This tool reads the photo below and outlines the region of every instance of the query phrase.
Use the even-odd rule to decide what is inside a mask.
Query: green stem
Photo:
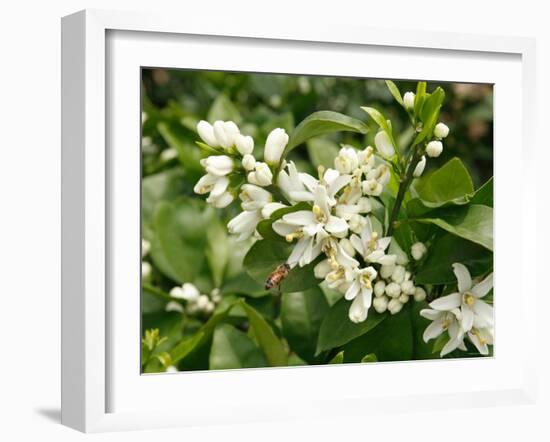
[[[392,236],[394,228],[394,224],[398,217],[399,213],[405,194],[409,187],[411,183],[413,178],[413,174],[416,167],[421,158],[418,152],[418,146],[414,146],[410,149],[415,151],[414,152],[406,170],[405,176],[401,179],[395,203],[392,210],[389,222],[387,231],[386,236]]]

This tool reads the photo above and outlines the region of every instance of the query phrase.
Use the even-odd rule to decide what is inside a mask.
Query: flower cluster
[[[428,304],[432,309],[425,309],[420,312],[422,316],[433,321],[425,330],[423,337],[426,342],[439,336],[447,331],[449,339],[441,351],[441,357],[457,349],[466,350],[463,339],[468,338],[481,354],[488,355],[488,345],[493,345],[493,332],[494,316],[493,307],[482,299],[490,292],[493,286],[493,273],[489,274],[486,278],[474,285],[469,271],[463,264],[455,263],[453,268],[458,284],[458,291],[439,298]]]
[[[166,311],[176,311],[181,312],[185,311],[189,316],[208,316],[212,314],[216,306],[221,300],[221,294],[219,289],[214,289],[209,295],[200,293],[199,289],[191,283],[184,283],[183,285],[172,288],[170,292],[170,296],[176,299],[185,301],[185,310],[179,302],[173,301],[169,302],[166,307]]]

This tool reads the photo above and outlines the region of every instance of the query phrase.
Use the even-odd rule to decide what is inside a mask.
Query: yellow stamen
[[[475,298],[471,293],[468,292],[463,295],[463,302],[468,305],[471,306],[474,304],[476,299]]]

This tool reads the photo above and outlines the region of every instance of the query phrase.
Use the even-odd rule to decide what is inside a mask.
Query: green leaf
[[[452,270],[452,264],[458,262],[464,264],[469,270],[472,276],[476,277],[484,274],[492,268],[493,262],[493,254],[482,246],[450,234],[444,234],[429,246],[427,259],[421,265],[415,274],[415,283],[420,284],[450,284],[456,282],[456,278]]]
[[[329,364],[343,364],[344,360],[344,353],[343,351],[339,351],[328,363]]]
[[[385,131],[390,139],[395,149],[397,150],[397,145],[394,139],[392,129],[385,117],[382,113],[375,109],[370,107],[362,107],[360,108],[369,114],[369,115],[383,131]]]
[[[217,120],[228,121],[233,121],[238,124],[241,122],[241,116],[239,112],[228,97],[224,94],[219,94],[212,105],[208,113],[207,119],[211,124]]]
[[[416,137],[413,144],[416,145],[427,139],[429,140],[432,136],[434,128],[437,123],[441,106],[445,96],[444,90],[438,87],[432,94],[428,94],[422,95],[422,98],[416,97],[415,102],[415,113],[417,117],[419,116],[423,124],[422,130]],[[419,107],[417,108],[416,103],[418,100]],[[418,115],[416,113],[418,109]]]
[[[478,189],[473,196],[470,201],[472,204],[476,204],[485,205],[493,208],[493,193],[494,195],[493,187],[493,177],[492,177]]]
[[[241,294],[245,296],[255,298],[270,295],[270,293],[264,289],[264,285],[257,282],[247,273],[243,271],[237,275],[225,282],[222,288],[223,293],[231,294],[232,293]]]
[[[329,140],[322,138],[312,138],[307,143],[307,148],[310,159],[316,169],[320,165],[326,168],[334,168],[334,160],[338,154],[339,148],[337,144]]]
[[[369,363],[378,362],[378,359],[375,353],[369,353],[362,358],[360,362],[363,363]]]
[[[141,217],[143,223],[151,223],[153,219],[154,213],[157,205],[163,201],[173,201],[184,192],[188,186],[184,178],[184,172],[179,168],[175,168],[145,177],[142,180],[141,192],[142,196],[141,205]]]
[[[170,124],[167,122],[160,122],[158,125],[158,130],[169,146],[176,150],[181,163],[185,166],[186,170],[191,170],[195,172],[194,175],[197,179],[204,171],[204,168],[200,165],[201,153],[194,144],[188,137],[189,131],[179,124]]]
[[[429,308],[427,301],[421,302],[414,302],[411,307],[411,319],[413,338],[413,359],[417,360],[430,359],[434,359],[432,348],[432,344],[424,342],[423,338],[423,334],[426,328],[431,322],[431,321],[421,316],[419,311]]]
[[[323,319],[329,308],[328,303],[323,293],[319,287],[315,287],[306,291],[290,293],[285,293],[282,295],[281,318],[283,334],[290,346],[291,350],[295,352],[303,359],[311,363],[314,359],[319,330]]]
[[[229,244],[227,231],[225,226],[218,217],[213,217],[211,220],[207,230],[207,246],[205,250],[205,255],[210,268],[214,286],[218,288],[221,287],[223,281],[225,269],[229,258]]]
[[[393,81],[389,80],[385,80],[386,85],[388,88],[390,92],[397,102],[402,106],[404,106],[404,103],[400,92],[398,88]]]
[[[450,339],[450,336],[446,333],[442,333],[442,334],[438,336],[434,342],[433,341],[432,353],[440,353],[443,348],[447,343]]]
[[[262,352],[247,335],[228,324],[222,324],[215,328],[209,360],[209,368],[213,370],[218,369],[227,369],[250,368],[263,367],[267,366],[267,362]]]
[[[415,221],[433,224],[455,235],[481,245],[489,250],[493,251],[493,208],[480,205],[469,205],[442,209],[435,211],[430,214],[433,217],[415,219]]]
[[[441,167],[433,172],[424,176],[416,181],[414,187],[420,198],[426,203],[444,203],[458,199],[462,199],[475,191],[472,180],[466,168],[460,159],[455,157],[450,160]],[[440,206],[429,206],[432,208]]]
[[[245,257],[243,264],[250,276],[260,284],[264,284],[270,274],[280,265],[285,263],[294,245],[278,242],[266,240],[256,241]],[[303,267],[297,266],[289,272],[288,276],[280,283],[280,288],[282,292],[292,292],[305,290],[318,285],[320,281],[314,277],[313,269],[317,262],[317,260],[308,265]]]
[[[286,214],[302,210],[311,210],[311,207],[308,203],[302,202],[289,207],[283,208],[277,210],[271,214],[270,218],[261,221],[257,226],[257,230],[264,240],[277,241],[287,243],[285,238],[277,233],[272,229],[272,224],[277,220],[281,218]]]
[[[343,114],[331,111],[319,111],[310,115],[301,122],[295,129],[290,138],[290,141],[285,151],[285,155],[299,145],[311,138],[328,133],[340,131],[349,131],[364,134],[368,133],[368,127],[361,121]]]
[[[393,361],[408,360],[412,359],[413,351],[413,338],[409,303],[397,315],[389,315],[383,322],[368,333],[364,334],[348,343],[344,347],[344,362],[360,362],[367,354],[375,353],[379,361]]]
[[[160,270],[168,277],[179,283],[192,281],[201,269],[204,259],[204,249],[205,245],[207,220],[197,201],[189,199],[184,199],[175,204],[164,202],[160,203],[155,214],[154,225],[155,234],[152,242],[151,253],[152,259]]]
[[[241,304],[248,316],[250,325],[253,330],[254,336],[258,342],[260,347],[263,351],[270,366],[286,366],[288,361],[287,353],[282,343],[276,336],[271,327],[257,311],[243,301]]]
[[[373,309],[369,310],[368,318],[364,322],[356,324],[350,321],[348,314],[351,302],[342,298],[334,305],[330,309],[323,320],[320,329],[316,352],[317,356],[322,351],[327,350],[341,346],[360,336],[365,334],[375,328],[385,319],[385,315],[378,314]]]

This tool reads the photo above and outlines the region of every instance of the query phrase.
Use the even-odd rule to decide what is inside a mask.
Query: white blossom
[[[312,201],[313,199],[313,192],[307,188],[304,183],[304,179],[309,182],[317,183],[316,182],[315,178],[303,173],[298,173],[295,164],[291,161],[287,163],[286,168],[288,172],[283,169],[279,173],[277,183],[279,187],[287,199],[291,202]]]
[[[363,257],[367,263],[378,263],[383,265],[394,264],[396,257],[393,255],[386,255],[385,251],[391,243],[391,237],[385,237],[379,238],[379,234],[373,230],[370,218],[366,218],[366,223],[360,236],[353,234],[350,237],[350,241],[353,246]]]
[[[403,96],[403,100],[404,106],[407,110],[411,110],[414,108],[415,94],[415,93],[408,91]]]
[[[277,165],[280,161],[281,157],[288,142],[289,138],[284,129],[280,128],[276,128],[270,132],[267,138],[264,153],[264,160],[269,164],[273,165]]]
[[[229,156],[225,155],[213,155],[203,159],[199,162],[205,169],[208,174],[220,177],[225,176],[232,172],[234,166],[233,161]]]
[[[381,314],[385,312],[387,310],[388,306],[389,299],[385,296],[381,296],[379,297],[375,297],[372,302],[374,308],[376,312]]]
[[[444,123],[440,122],[435,126],[434,131],[434,136],[440,139],[447,137],[449,133],[449,128]]]
[[[380,130],[376,135],[374,140],[376,148],[382,157],[387,158],[391,158],[395,153],[394,147],[388,134],[384,130]]]
[[[175,287],[171,289],[170,294],[173,298],[186,300],[187,301],[194,301],[198,299],[200,295],[200,292],[196,286],[191,283],[185,283],[181,286]]]
[[[349,310],[349,317],[352,322],[357,323],[362,322],[367,318],[368,312],[372,302],[372,290],[373,292],[372,281],[377,277],[377,271],[372,267],[370,266],[363,269],[354,269],[352,282],[350,286],[347,290],[344,296],[346,300],[353,300]]]
[[[413,172],[413,176],[417,178],[421,176],[423,174],[426,164],[426,157],[423,155],[420,160],[417,164]]]
[[[242,241],[252,236],[256,229],[257,225],[263,218],[260,210],[255,210],[247,211],[245,210],[230,220],[227,226],[229,233],[233,234],[238,235],[237,241]]]
[[[254,139],[250,136],[245,136],[240,134],[236,134],[234,142],[235,142],[235,146],[240,154],[243,156],[252,154],[254,147]]]
[[[213,126],[206,121],[202,120],[197,124],[197,130],[200,137],[206,144],[215,148],[220,146],[215,136]]]
[[[403,305],[399,300],[394,298],[390,300],[387,307],[389,312],[393,315],[397,314],[398,313],[402,310]]]
[[[214,135],[218,144],[225,149],[228,149],[234,146],[237,135],[240,133],[238,126],[234,122],[230,121],[225,122],[223,121],[214,121],[213,127]]]
[[[414,259],[414,260],[418,261],[422,259],[427,252],[427,249],[425,245],[421,242],[415,242],[411,247],[411,254]]]
[[[423,340],[427,342],[432,339],[436,338],[444,332],[448,332],[449,340],[442,349],[440,353],[442,357],[458,348],[465,350],[466,349],[463,343],[464,333],[459,324],[459,319],[461,316],[459,309],[454,309],[450,311],[442,311],[431,309],[424,309],[420,311],[420,315],[432,321],[432,322],[425,330],[423,334]]]
[[[150,263],[146,261],[142,261],[141,266],[141,275],[143,280],[147,280],[151,277],[152,271],[152,267]]]
[[[429,142],[426,147],[426,154],[430,157],[437,157],[442,153],[443,149],[443,144],[439,141],[435,140]]]
[[[245,171],[249,172],[254,170],[256,163],[256,161],[252,154],[245,154],[243,157],[242,161],[242,165],[245,170]]]
[[[273,174],[269,167],[266,163],[262,162],[256,162],[255,165],[254,171],[248,173],[247,177],[249,182],[256,185],[264,187],[272,184]]]
[[[359,159],[356,151],[353,147],[349,146],[343,146],[340,150],[337,156],[334,161],[334,165],[336,170],[343,174],[351,174],[354,170],[358,168],[359,164]]]

